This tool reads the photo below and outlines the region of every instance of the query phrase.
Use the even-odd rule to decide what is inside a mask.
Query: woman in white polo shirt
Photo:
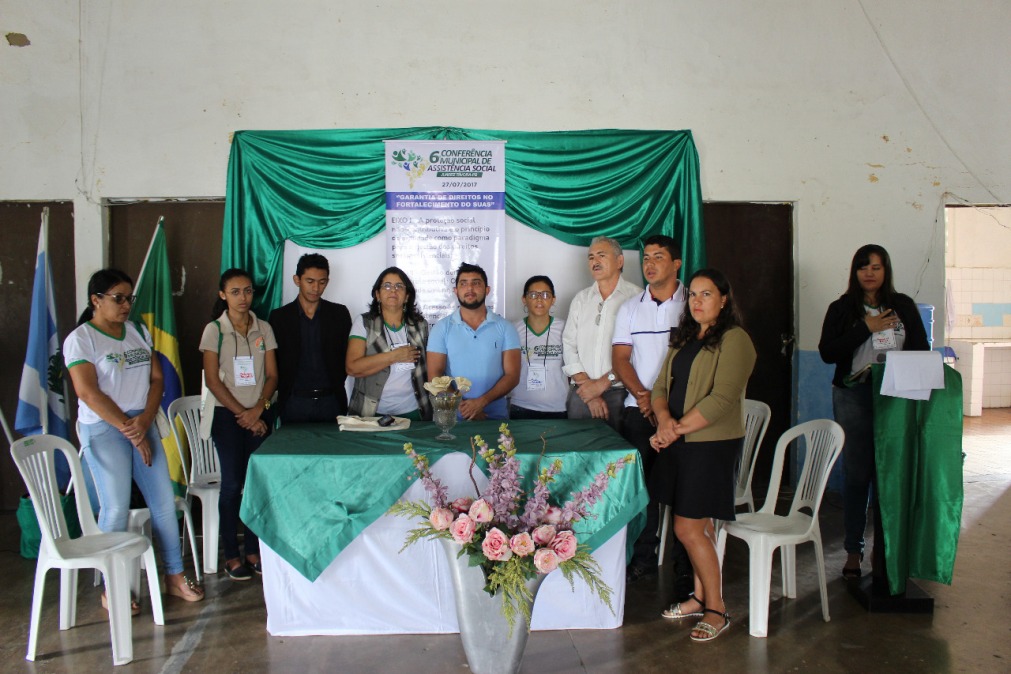
[[[128,321],[134,299],[132,279],[119,269],[103,269],[92,275],[88,285],[89,305],[80,318],[79,325],[65,340],[63,352],[79,402],[79,429],[85,456],[93,477],[100,504],[98,527],[105,532],[126,531],[133,482],[137,483],[151,513],[151,522],[165,566],[166,593],[190,601],[200,601],[204,595],[203,589],[184,575],[174,497],[164,451],[154,421],[162,398],[163,378],[158,358],[154,357],[151,335],[143,324]],[[139,605],[133,604],[132,613],[139,613]]]
[[[528,316],[513,323],[520,340],[521,368],[519,384],[511,391],[509,419],[566,419],[567,379],[562,370],[562,332],[566,321],[556,319],[549,313],[555,301],[554,287],[550,277],[539,275],[528,279],[524,285],[522,301]]]
[[[225,555],[224,570],[231,580],[242,581],[252,579],[252,573],[262,574],[258,537],[244,525],[244,559],[239,556],[238,535],[242,491],[250,455],[257,449],[269,433],[271,425],[271,399],[277,387],[276,341],[269,323],[257,318],[250,308],[253,298],[253,287],[250,275],[242,269],[229,269],[222,274],[219,285],[219,300],[213,312],[221,314],[205,327],[199,347],[203,354],[203,366],[206,385],[215,398],[210,431],[219,459],[221,471],[221,490],[219,500],[220,533]]]

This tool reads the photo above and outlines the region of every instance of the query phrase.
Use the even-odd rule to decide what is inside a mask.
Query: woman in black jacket
[[[926,333],[916,306],[911,298],[895,291],[890,257],[884,247],[870,244],[857,249],[852,261],[847,292],[828,307],[818,348],[823,361],[836,365],[832,383],[834,416],[846,433],[843,453],[845,549],[848,555],[841,574],[846,578],[860,578],[863,555],[867,508],[874,471],[874,437],[872,395],[869,372],[871,364],[884,362],[886,352],[893,350],[929,350]]]

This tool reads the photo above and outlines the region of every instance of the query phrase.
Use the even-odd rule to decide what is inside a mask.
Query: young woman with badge
[[[509,419],[566,419],[567,378],[562,371],[562,332],[565,322],[550,315],[550,311],[555,302],[554,286],[549,276],[537,275],[527,280],[524,286],[522,300],[527,317],[514,323],[521,342],[521,370],[519,383],[511,393]]]
[[[203,354],[203,368],[206,385],[213,397],[213,406],[209,397],[203,412],[202,429],[210,422],[210,434],[218,454],[221,472],[221,489],[219,501],[220,533],[224,549],[226,574],[233,580],[244,581],[261,572],[258,537],[244,525],[244,560],[239,556],[238,534],[241,497],[250,455],[258,448],[272,427],[271,400],[277,386],[276,341],[270,324],[257,318],[250,308],[253,298],[253,287],[250,275],[241,269],[229,269],[221,275],[218,301],[212,314],[219,316],[205,327],[199,347]]]

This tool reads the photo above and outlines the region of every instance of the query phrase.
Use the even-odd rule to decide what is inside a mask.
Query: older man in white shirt
[[[614,239],[601,236],[593,239],[588,252],[588,266],[595,283],[577,294],[571,303],[563,335],[563,370],[570,380],[570,390],[567,402],[567,414],[570,419],[598,418],[606,420],[615,430],[619,430],[624,399],[627,393],[621,381],[612,370],[611,361],[612,339],[616,315],[620,306],[628,299],[641,293],[643,289],[621,278],[624,259],[620,244]]]

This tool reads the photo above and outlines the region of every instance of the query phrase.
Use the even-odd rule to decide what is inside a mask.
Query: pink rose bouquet
[[[557,459],[546,467],[538,466],[532,489],[526,492],[513,438],[506,424],[501,424],[497,449],[491,449],[479,435],[472,438],[472,466],[479,455],[486,463],[490,482],[483,491],[475,487],[477,498],[460,497],[450,501],[447,488],[432,474],[427,457],[418,454],[409,442],[404,447],[428,493],[429,501],[398,502],[390,510],[391,514],[419,518],[422,524],[408,533],[404,548],[422,539],[449,538],[460,546],[459,555],[469,555],[472,565],[481,565],[486,579],[485,590],[491,594],[503,592],[502,610],[511,628],[518,610],[522,611],[529,625],[529,591],[524,583],[528,579],[560,569],[571,585],[577,575],[610,607],[611,590],[601,579],[599,566],[585,546],[581,546],[573,526],[591,515],[591,510],[604,492],[610,479],[637,457],[630,454],[610,464],[582,490],[571,494],[572,498],[562,504],[552,503],[550,489],[563,465]]]

